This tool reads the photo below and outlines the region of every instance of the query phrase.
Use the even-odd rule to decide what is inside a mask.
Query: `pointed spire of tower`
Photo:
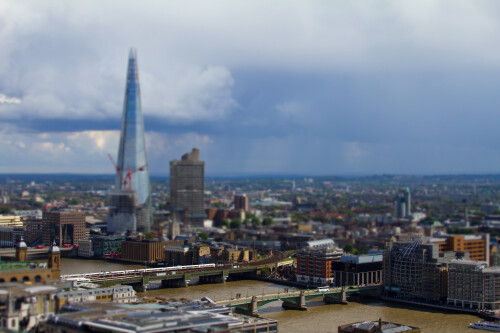
[[[141,216],[137,216],[137,227],[138,231],[149,231],[152,220],[151,211],[151,193],[144,134],[144,124],[142,112],[139,80],[137,58],[137,53],[135,49],[131,48],[129,54],[126,86],[122,120],[122,124],[117,163],[116,167],[117,171],[115,186],[117,190],[123,190],[127,191],[132,190],[136,192],[138,205],[143,207],[137,210]]]

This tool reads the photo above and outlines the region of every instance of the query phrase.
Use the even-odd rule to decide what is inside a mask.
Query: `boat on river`
[[[470,323],[469,327],[472,328],[485,330],[494,331],[500,331],[500,323],[496,322],[484,321],[480,321],[476,323]]]

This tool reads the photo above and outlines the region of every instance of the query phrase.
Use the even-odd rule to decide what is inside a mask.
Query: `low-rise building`
[[[94,256],[93,247],[93,241],[90,239],[82,239],[79,241],[78,250],[78,256],[83,257],[92,257]]]
[[[65,313],[49,316],[48,320],[40,325],[40,330],[44,332],[87,332],[91,331],[108,332],[156,332],[160,333],[175,332],[264,332],[274,333],[278,331],[278,322],[272,319],[258,318],[232,314],[231,309],[206,301],[172,302],[159,306],[155,304],[137,305],[131,305],[111,303],[90,303],[82,305],[67,305],[63,307]]]
[[[50,281],[59,280],[60,276],[60,252],[58,246],[51,246],[48,251],[48,262],[27,262],[27,247],[22,239],[16,246],[16,261],[8,261],[0,262],[0,287],[3,287],[4,283],[9,282],[16,282],[34,284],[41,284]]]
[[[94,256],[100,258],[110,254],[117,253],[121,253],[122,247],[122,242],[126,238],[123,236],[111,235],[109,236],[95,236],[89,237],[92,241]]]
[[[186,265],[195,265],[211,263],[210,248],[208,245],[192,244],[190,245],[165,246],[165,263],[167,266]]]
[[[117,286],[119,287],[101,288],[91,289],[87,290],[83,289],[71,291],[61,291],[56,294],[59,300],[59,305],[61,306],[67,303],[70,304],[74,304],[94,302],[105,302],[128,303],[136,302],[136,294],[132,286]]]
[[[210,248],[210,255],[213,263],[218,264],[222,264],[226,265],[229,264],[246,263],[256,260],[256,256],[254,251],[250,249],[246,248],[234,247],[218,246],[214,246]]]
[[[57,301],[54,296],[61,286],[59,285],[36,285],[30,286],[18,283],[7,283],[2,285],[0,292],[0,303],[4,305],[0,309],[0,326],[15,331],[29,331],[35,329],[40,322],[44,320],[50,315],[55,313],[57,308]]]

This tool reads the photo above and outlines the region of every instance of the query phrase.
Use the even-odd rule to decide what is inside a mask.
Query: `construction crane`
[[[108,156],[112,163],[114,167],[117,174],[119,175],[120,179],[120,183],[123,183],[123,178],[120,168],[119,168],[110,154],[108,154]]]
[[[147,166],[147,164],[144,165],[138,168],[133,171],[132,172],[129,165],[127,168],[127,172],[124,179],[124,176],[123,178],[122,170],[119,168],[110,154],[107,155],[110,159],[116,171],[120,178],[120,182],[122,185],[122,190],[123,188],[131,190],[132,175],[139,171],[143,171]]]
[[[123,187],[126,188],[131,189],[132,175],[139,171],[143,171],[147,165],[148,164],[146,164],[142,166],[133,171],[132,172],[129,165],[127,168],[127,173],[125,178],[123,181]]]

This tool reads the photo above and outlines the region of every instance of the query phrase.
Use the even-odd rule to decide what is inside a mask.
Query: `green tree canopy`
[[[206,241],[208,238],[208,234],[204,232],[202,232],[198,234],[198,237],[202,240]]]
[[[237,218],[236,218],[232,220],[230,224],[230,228],[232,229],[236,229],[240,227],[241,227],[242,223],[241,219]]]
[[[267,225],[265,226],[272,225],[274,223],[273,219],[270,217],[265,217],[263,220],[263,225]]]
[[[228,219],[224,218],[223,220],[222,218],[221,225],[222,226],[229,227],[230,225],[230,223]]]

